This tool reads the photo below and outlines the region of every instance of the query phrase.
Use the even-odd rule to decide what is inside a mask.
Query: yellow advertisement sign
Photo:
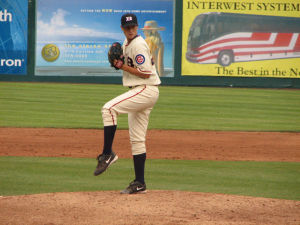
[[[300,2],[292,0],[275,0],[271,2],[266,0],[233,0],[227,1],[223,0],[183,0],[182,57],[182,75],[199,76],[261,77],[296,78],[300,78]]]

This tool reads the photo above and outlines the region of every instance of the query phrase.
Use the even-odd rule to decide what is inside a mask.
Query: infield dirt
[[[287,161],[300,162],[300,133],[276,132],[227,132],[205,131],[154,130],[149,130],[147,134],[147,158],[158,159],[174,159],[197,160],[254,161]],[[95,158],[101,152],[103,143],[103,130],[93,129],[64,129],[30,128],[0,128],[0,155],[5,156],[31,156],[54,157],[64,157]],[[131,153],[129,139],[128,130],[118,130],[116,133],[113,148],[120,158],[131,158]]]
[[[46,225],[55,224],[129,224],[170,224],[265,224],[291,224],[300,225],[300,201],[260,198],[207,193],[150,190],[147,194],[133,195],[121,195],[117,192],[56,193],[0,197],[0,224],[41,224]],[[147,142],[148,149],[147,158],[199,160],[264,161],[287,161],[300,162],[300,133],[252,132],[177,131],[149,130]],[[0,156],[36,156],[59,157],[82,157],[95,158],[99,153],[102,145],[103,131],[90,129],[57,129],[35,128],[0,128]],[[128,130],[117,130],[114,148],[120,158],[131,158]]]

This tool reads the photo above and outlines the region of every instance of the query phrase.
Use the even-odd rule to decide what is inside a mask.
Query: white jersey
[[[156,70],[153,59],[148,46],[146,42],[141,36],[137,36],[128,44],[127,38],[124,42],[122,47],[125,58],[125,64],[136,69],[145,74],[150,74],[150,78],[142,78],[125,71],[123,71],[123,86],[127,86],[150,85],[159,85],[161,82]]]

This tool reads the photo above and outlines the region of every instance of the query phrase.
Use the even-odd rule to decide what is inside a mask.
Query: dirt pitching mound
[[[204,225],[219,224],[265,224],[263,225],[272,224],[300,224],[300,201],[269,199],[253,197],[235,196],[216,194],[173,191],[155,191],[151,190],[146,194],[126,195],[122,195],[115,191],[101,192],[61,193],[42,194],[4,197],[0,198],[0,224],[15,224],[72,225],[76,224],[111,225],[127,225],[148,224],[158,225],[189,224],[187,225],[199,224]]]

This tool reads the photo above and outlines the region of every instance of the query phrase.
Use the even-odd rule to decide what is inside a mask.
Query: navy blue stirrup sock
[[[117,126],[115,125],[111,126],[104,126],[104,139],[103,154],[107,154],[105,155],[111,154],[112,150],[112,146]]]
[[[134,155],[133,156],[134,166],[135,174],[136,178],[135,181],[138,181],[142,183],[143,184],[145,183],[144,178],[144,173],[146,157],[146,153],[142,153],[144,154]]]

